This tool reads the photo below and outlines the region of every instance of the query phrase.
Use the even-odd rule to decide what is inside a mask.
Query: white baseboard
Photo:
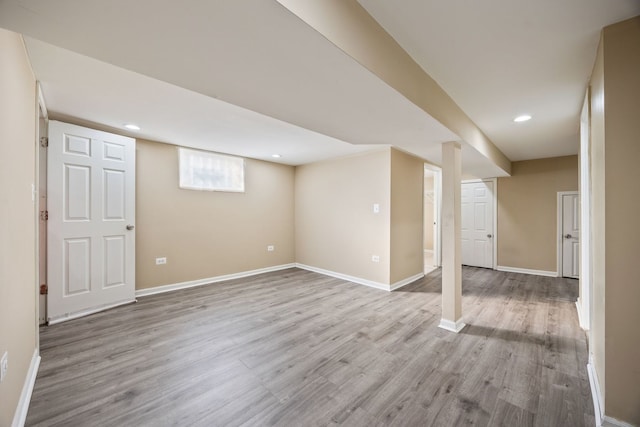
[[[580,297],[578,297],[577,301],[575,302],[579,323],[580,326],[583,330],[588,331],[589,329],[589,325],[584,324],[584,321],[582,313],[582,301]]]
[[[634,427],[633,425],[616,419],[611,417],[605,416],[604,415],[601,426],[604,427]]]
[[[363,285],[382,290],[391,291],[390,285],[374,281],[353,276],[324,269],[303,264],[297,263],[296,267],[328,276],[344,280]]]
[[[12,423],[12,427],[23,427],[25,423],[31,399],[32,394],[38,371],[41,358],[37,349],[35,348],[31,361],[16,410],[14,416]]]
[[[296,267],[328,276],[344,280],[389,292],[398,289],[424,277],[425,273],[419,273],[415,275],[396,282],[390,285],[358,277],[336,272],[303,264],[297,263]]]
[[[495,268],[499,271],[526,274],[535,275],[549,277],[558,277],[558,273],[555,271],[551,271],[537,270],[520,268],[503,266],[498,266]]]
[[[582,309],[581,305],[582,305],[580,297],[578,297],[575,303],[579,324],[583,330],[584,329],[585,329],[583,325],[582,316]]]
[[[425,275],[424,273],[420,273],[413,276],[404,279],[394,283],[390,285],[390,291],[393,291],[407,285],[412,283],[426,276]]]
[[[598,378],[596,373],[595,368],[594,362],[591,353],[589,356],[589,361],[587,365],[587,369],[590,386],[592,394],[592,399],[594,407],[596,426],[602,426],[603,416],[603,401],[600,389]]]
[[[68,313],[64,315],[55,317],[50,317],[48,321],[48,325],[52,325],[64,322],[82,317],[100,312],[106,310],[120,306],[136,302],[137,301],[135,298],[131,300],[126,300],[112,304],[102,305],[98,307],[93,308],[72,313]]]
[[[437,326],[448,331],[456,333],[458,333],[467,325],[460,319],[455,322],[445,319],[441,319],[440,324]]]
[[[633,425],[616,419],[615,418],[604,415],[605,408],[600,386],[592,355],[590,353],[589,358],[589,362],[587,365],[587,369],[592,396],[593,405],[594,405],[595,421],[596,427],[634,427]]]
[[[137,290],[135,293],[136,297],[140,297],[163,293],[183,289],[206,285],[219,282],[224,281],[248,277],[260,274],[282,270],[296,267],[295,263],[275,266],[235,273],[197,280],[178,283]]]

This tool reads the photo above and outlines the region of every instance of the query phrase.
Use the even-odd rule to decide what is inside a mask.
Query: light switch
[[[380,205],[376,203],[374,204],[373,205],[373,213],[377,213],[376,214],[380,212]]]

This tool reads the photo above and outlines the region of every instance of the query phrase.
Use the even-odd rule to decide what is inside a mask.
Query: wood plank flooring
[[[458,426],[571,426],[594,425],[593,408],[586,369],[587,354],[585,333],[579,328],[574,302],[577,296],[577,281],[500,272],[475,268],[463,268],[463,313],[467,327],[458,335],[437,328],[440,318],[440,269],[411,285],[389,293],[302,270],[294,269],[143,298],[138,303],[41,329],[41,363],[27,419],[27,426]]]

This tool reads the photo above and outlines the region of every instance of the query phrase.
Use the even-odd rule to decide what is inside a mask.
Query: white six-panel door
[[[494,238],[494,190],[492,181],[483,181],[479,182],[462,183],[461,190],[461,234],[462,238],[461,247],[462,264],[472,266],[493,268]]]
[[[135,300],[135,232],[133,228],[135,217],[135,139],[129,138],[50,120],[47,176],[48,182],[48,284],[49,290],[47,310],[49,323],[53,323]]]
[[[562,277],[578,278],[580,269],[579,261],[580,245],[579,241],[580,227],[580,200],[578,194],[562,194]]]

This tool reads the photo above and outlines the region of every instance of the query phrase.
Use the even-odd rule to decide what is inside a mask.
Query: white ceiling
[[[25,41],[32,65],[41,83],[48,110],[62,120],[79,119],[83,122],[100,124],[132,137],[140,137],[156,141],[238,155],[287,164],[301,164],[381,148],[374,145],[353,145],[201,94],[26,37]],[[139,132],[121,129],[128,123],[134,123],[142,128]],[[280,158],[273,158],[272,154],[280,154]]]
[[[34,70],[43,87],[48,108],[60,116],[69,116],[117,128],[130,121],[142,126],[141,137],[273,161],[271,153],[282,154],[281,163],[300,164],[370,149],[378,145],[394,145],[439,164],[441,142],[460,139],[272,0],[220,0],[214,1],[126,0],[0,0],[0,26],[25,34]],[[512,160],[577,153],[578,110],[593,60],[600,26],[636,14],[639,1],[564,0],[558,3],[545,0],[543,8],[523,1],[486,1],[364,0],[360,1]],[[498,176],[500,169],[463,142],[463,170],[470,176]],[[517,127],[510,119],[523,110],[535,116],[533,121]],[[570,20],[570,15],[588,23],[583,27]],[[529,43],[521,50],[515,46],[522,38]]]
[[[453,99],[484,132],[512,161],[574,154],[578,152],[579,115],[594,62],[601,29],[605,26],[640,14],[640,0],[445,0],[357,0]],[[533,120],[523,123],[515,123],[511,120],[524,112],[533,115]]]

